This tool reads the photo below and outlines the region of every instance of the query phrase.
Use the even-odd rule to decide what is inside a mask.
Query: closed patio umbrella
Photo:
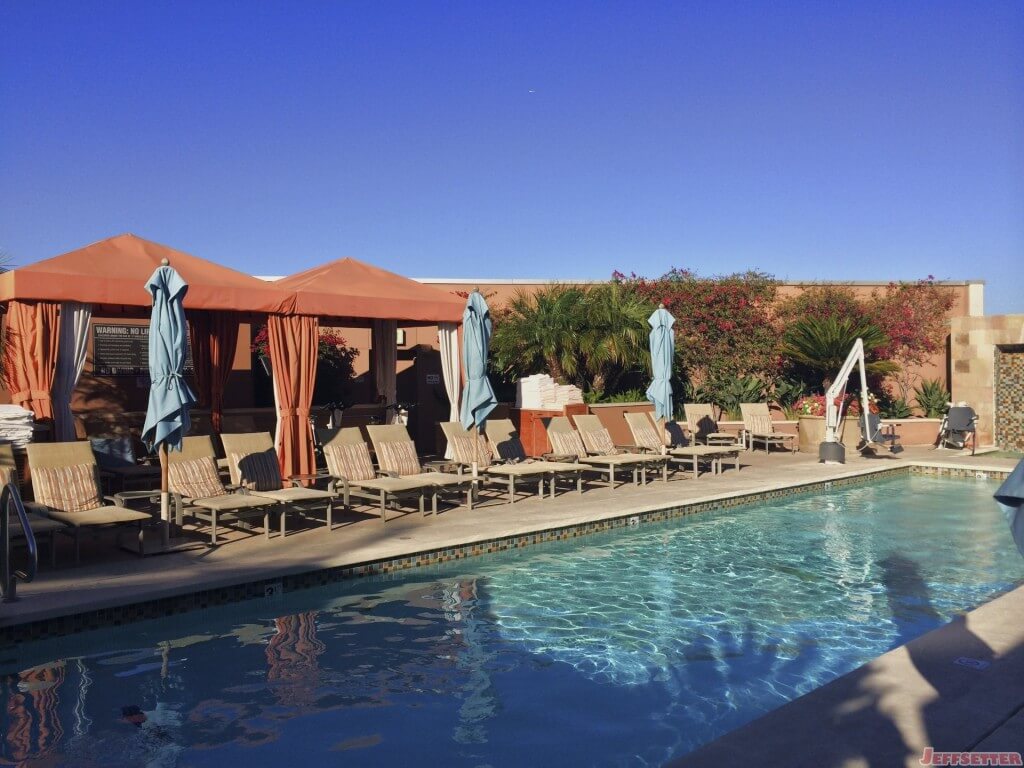
[[[167,450],[181,450],[183,436],[190,427],[189,409],[197,400],[183,376],[187,347],[187,328],[183,303],[189,285],[165,260],[145,285],[153,300],[149,337],[150,394],[142,438],[150,448],[158,447],[161,469],[161,516],[164,526],[165,546],[167,542],[169,519],[169,496],[167,462]]]
[[[461,423],[464,428],[481,427],[489,414],[497,405],[496,398],[486,372],[492,324],[487,303],[479,290],[475,290],[469,295],[463,317],[463,362],[466,372],[466,382],[462,397],[461,412]]]
[[[1022,460],[999,488],[994,497],[1006,516],[1013,537],[1019,551],[1024,555],[1024,460]]]
[[[649,339],[653,380],[646,392],[646,396],[654,405],[656,419],[670,420],[673,415],[672,386],[670,382],[674,357],[674,336],[673,327],[675,320],[662,304],[648,319],[651,329]]]

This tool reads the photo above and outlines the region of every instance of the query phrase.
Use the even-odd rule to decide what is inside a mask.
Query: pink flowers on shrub
[[[826,396],[820,395],[806,395],[795,402],[793,410],[797,415],[826,416]],[[861,404],[859,396],[852,394],[848,394],[843,398],[838,398],[833,402],[839,407],[844,400],[843,412],[853,416],[859,416]],[[871,413],[877,414],[879,410],[875,396],[869,392],[868,399]]]

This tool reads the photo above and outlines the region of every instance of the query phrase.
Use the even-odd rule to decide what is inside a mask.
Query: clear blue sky
[[[783,279],[984,279],[989,314],[1024,311],[1024,2],[587,2],[260,2],[256,0],[7,2],[0,5],[0,248],[22,265],[126,230],[258,275],[289,273],[338,256],[351,255],[412,276],[602,278],[617,269],[657,276],[675,264],[711,275],[758,267]]]

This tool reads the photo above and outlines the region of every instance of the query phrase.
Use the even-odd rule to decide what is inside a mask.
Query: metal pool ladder
[[[27,583],[33,581],[37,573],[38,561],[37,543],[18,490],[14,483],[7,483],[0,494],[0,602],[13,602],[17,600],[16,585],[19,579]],[[12,570],[11,529],[10,531],[12,506],[24,534],[29,556],[27,570]]]

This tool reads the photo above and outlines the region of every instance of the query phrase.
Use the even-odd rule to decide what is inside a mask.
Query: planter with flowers
[[[800,398],[794,405],[793,410],[797,418],[799,435],[799,452],[816,454],[820,443],[825,439],[825,421],[826,401],[824,395],[810,395]],[[845,404],[842,409],[843,418],[840,423],[838,433],[839,439],[847,449],[855,451],[861,440],[861,431],[857,420],[860,415],[861,402],[856,396],[849,394],[845,398]],[[878,413],[878,408],[874,396],[869,393],[869,406],[872,413]]]

